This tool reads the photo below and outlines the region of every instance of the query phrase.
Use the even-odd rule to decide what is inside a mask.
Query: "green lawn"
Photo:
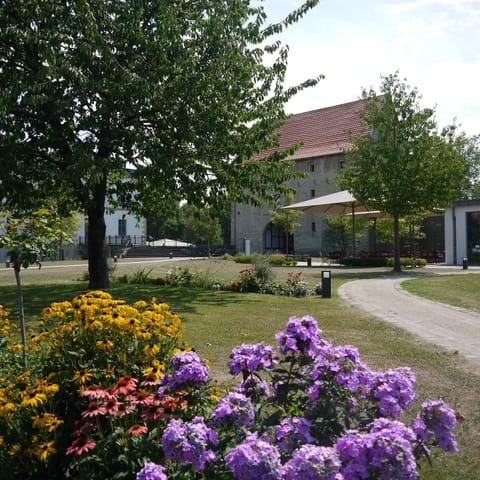
[[[469,273],[460,275],[442,275],[420,278],[403,282],[402,287],[411,293],[444,303],[473,310],[480,312],[480,274]]]
[[[422,469],[422,479],[437,480],[468,480],[479,477],[480,465],[477,448],[480,443],[480,411],[479,406],[480,378],[464,369],[461,359],[424,342],[402,330],[368,316],[345,304],[336,294],[337,287],[345,281],[381,275],[387,276],[392,274],[385,270],[354,270],[332,269],[333,293],[331,300],[316,296],[296,298],[179,288],[113,283],[111,290],[112,295],[131,301],[156,297],[169,303],[172,309],[180,314],[186,328],[184,336],[201,356],[209,358],[212,363],[212,377],[222,385],[230,381],[226,367],[231,349],[241,343],[264,341],[270,344],[275,344],[274,334],[283,328],[289,316],[309,314],[317,318],[325,337],[336,344],[352,344],[358,347],[363,360],[378,370],[409,365],[417,375],[418,402],[431,398],[442,398],[467,418],[458,428],[460,454],[441,454],[434,459],[432,469],[426,464]],[[27,314],[31,324],[35,325],[35,315],[51,301],[69,299],[87,288],[87,283],[77,280],[87,268],[84,266],[58,269],[29,270],[22,273]],[[449,289],[454,297],[462,292],[453,293],[457,285],[466,292],[470,283],[475,284],[478,292],[478,277],[474,275],[441,277],[422,275],[421,279],[408,282],[408,289],[417,282],[431,286],[432,291],[440,288],[440,297],[446,300],[445,289]],[[220,260],[188,263],[188,267],[201,269],[220,278],[232,278],[246,266]],[[0,270],[0,303],[15,310],[16,304],[13,273]],[[141,268],[155,269],[150,275],[158,275],[168,269],[171,264],[126,264],[119,266],[116,274]],[[303,268],[302,271],[311,288],[321,279],[321,268]],[[298,268],[275,268],[278,280],[286,278],[289,271],[298,271]],[[478,308],[479,304],[471,295],[471,308]]]

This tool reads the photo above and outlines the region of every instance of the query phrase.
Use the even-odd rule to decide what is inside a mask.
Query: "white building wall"
[[[132,238],[137,237],[146,237],[146,219],[142,218],[139,219],[128,213],[128,211],[124,209],[117,209],[113,211],[107,211],[105,216],[106,230],[106,236],[119,236],[119,220],[124,219],[126,222],[126,235]],[[83,222],[79,227],[77,233],[77,237],[86,237],[85,225],[87,224],[87,217],[83,215]]]
[[[445,260],[447,264],[456,265],[462,265],[463,259],[468,257],[467,219],[467,212],[480,212],[480,199],[472,200],[455,202],[451,208],[445,208]]]

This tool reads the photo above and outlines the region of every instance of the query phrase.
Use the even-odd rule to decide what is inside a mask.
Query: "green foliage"
[[[17,287],[17,293],[23,350],[23,365],[27,368],[26,337],[25,323],[24,316],[23,295],[20,272],[21,267],[26,268],[35,263],[39,265],[42,258],[46,256],[54,256],[56,247],[70,240],[69,235],[63,230],[70,226],[60,217],[55,209],[42,208],[29,213],[17,216],[10,213],[0,213],[4,220],[0,227],[0,247],[5,248],[13,265]]]
[[[288,237],[294,234],[296,228],[300,227],[302,223],[298,223],[296,220],[302,216],[303,216],[303,212],[298,210],[288,209],[280,209],[278,210],[270,210],[269,213],[271,215],[272,219],[271,218],[272,223],[280,227],[283,231],[285,235],[285,240],[287,246],[288,243]],[[285,194],[285,205],[291,205],[294,201],[294,197],[293,193],[289,192]]]
[[[268,281],[272,280],[274,276],[271,264],[268,257],[264,255],[256,255],[252,260],[252,265],[256,268],[257,272],[257,276],[261,284],[267,283]]]
[[[237,263],[244,264],[248,264],[252,263],[252,259],[254,258],[254,255],[246,255],[241,253],[237,253],[233,258],[233,260]]]
[[[373,210],[379,210],[392,216],[394,223],[395,260],[394,269],[399,271],[399,243],[398,222],[400,217],[420,214],[427,211],[448,206],[451,202],[463,196],[478,166],[478,139],[470,139],[462,133],[458,134],[455,124],[439,130],[436,123],[433,109],[421,108],[418,102],[419,96],[416,89],[412,89],[401,81],[397,73],[382,78],[379,97],[373,90],[363,90],[364,109],[360,114],[365,130],[364,135],[352,138],[352,148],[347,151],[347,169],[339,175],[341,187],[350,190],[356,199],[366,204]]]
[[[143,268],[145,269],[140,269],[134,272],[131,279],[130,278],[130,283],[139,284],[145,284],[149,283],[150,277],[150,276],[152,269],[147,269]]]
[[[268,259],[271,265],[278,266],[292,266],[296,265],[296,261],[294,257],[283,255],[279,254],[268,255]]]
[[[353,226],[352,217],[347,215],[327,215],[324,221],[325,222],[324,237],[326,241],[332,243],[341,253],[342,258],[346,257],[352,247],[353,235]],[[355,221],[355,239],[361,238],[364,230],[370,221],[366,218],[356,216]]]
[[[417,267],[420,268],[425,267],[427,263],[426,259],[420,258],[405,257],[401,257],[400,260],[400,265],[404,268],[413,268]],[[387,265],[389,266],[393,266],[394,264],[394,258],[390,257],[388,258],[387,259]]]
[[[185,225],[184,239],[191,243],[205,243],[209,245],[221,243],[221,227],[218,216],[212,209],[200,208],[191,205],[185,204],[182,208]]]
[[[365,258],[361,257],[347,257],[342,260],[343,265],[350,267],[378,267],[387,266],[388,262],[386,257],[369,257]]]
[[[370,257],[366,258],[356,257],[348,257],[342,260],[344,266],[351,267],[377,267],[388,266],[393,267],[394,263],[394,257]],[[424,258],[400,257],[400,263],[401,267],[405,268],[426,267],[427,262]]]
[[[318,4],[318,0],[308,0],[281,22],[268,26],[264,6],[241,0],[114,2],[108,0],[76,2],[22,2],[7,0],[0,5],[0,104],[0,129],[2,133],[0,181],[4,204],[34,208],[52,195],[64,211],[86,211],[89,223],[90,287],[102,288],[108,287],[105,245],[104,205],[120,206],[140,215],[150,212],[167,215],[184,200],[199,207],[210,207],[220,210],[226,201],[272,201],[272,191],[286,192],[285,182],[298,176],[284,160],[296,147],[269,155],[261,161],[248,162],[253,156],[278,145],[276,130],[286,117],[283,105],[299,91],[318,83],[320,76],[291,87],[284,86],[289,50],[273,37],[297,21]]]
[[[56,252],[56,247],[60,244],[71,240],[71,236],[66,233],[63,228],[65,225],[62,219],[55,210],[43,208],[24,214],[1,213],[0,220],[3,220],[0,227],[0,247],[5,248],[12,262],[20,267],[27,268],[31,265],[40,263],[43,257],[53,257]]]
[[[286,256],[281,254],[274,254],[266,256],[270,264],[278,266],[280,265],[289,266],[296,264],[295,258],[290,256]],[[254,264],[259,254],[246,255],[241,253],[237,253],[233,258],[236,263],[245,264]]]

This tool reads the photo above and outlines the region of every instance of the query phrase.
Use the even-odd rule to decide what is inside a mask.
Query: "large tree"
[[[362,122],[371,131],[370,135],[352,138],[352,147],[347,153],[347,168],[340,178],[341,186],[351,191],[357,200],[364,202],[373,210],[379,210],[392,216],[394,225],[394,270],[400,272],[399,219],[406,216],[418,215],[434,209],[447,207],[452,201],[468,194],[478,168],[478,138],[469,138],[454,125],[439,129],[434,116],[434,109],[421,108],[418,102],[420,97],[416,89],[409,87],[396,73],[382,78],[380,96],[372,89],[363,91],[364,110],[360,113]]]
[[[151,211],[166,213],[182,200],[200,206],[215,207],[226,201],[252,201],[271,200],[269,192],[285,191],[284,183],[293,176],[284,158],[292,151],[273,154],[261,161],[249,161],[253,156],[276,144],[275,130],[285,118],[284,103],[300,90],[316,84],[319,77],[290,88],[283,86],[289,50],[274,37],[314,7],[319,0],[307,0],[280,23],[268,25],[263,6],[251,6],[249,0],[73,0],[58,2],[5,0],[0,3],[0,195],[5,207],[36,208],[44,197],[54,194],[63,209],[85,211],[88,217],[88,248],[90,288],[106,288],[109,282],[106,256],[104,215],[106,205],[120,205],[139,215]]]

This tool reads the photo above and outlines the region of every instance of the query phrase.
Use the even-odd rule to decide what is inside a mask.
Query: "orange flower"
[[[148,432],[148,427],[144,425],[140,424],[133,424],[128,430],[128,432],[130,435],[137,436]]]

